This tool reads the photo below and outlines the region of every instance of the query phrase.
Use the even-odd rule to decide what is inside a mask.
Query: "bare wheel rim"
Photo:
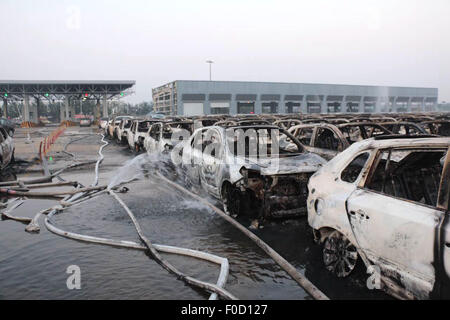
[[[358,256],[356,248],[347,238],[340,233],[336,231],[331,234],[326,240],[324,244],[323,253],[323,259],[326,269],[334,273],[338,277],[346,277],[352,272],[356,265]]]

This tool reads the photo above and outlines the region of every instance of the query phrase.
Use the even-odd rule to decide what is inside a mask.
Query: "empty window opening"
[[[284,105],[286,106],[286,113],[300,113],[301,111],[301,103],[299,102],[288,102]]]
[[[431,151],[425,150],[386,150],[380,154],[377,166],[370,179],[366,184],[366,188],[376,191],[381,192],[387,195],[420,203],[432,206],[436,206],[443,165],[443,160],[446,154],[446,150],[435,150]]]
[[[357,179],[365,165],[369,156],[369,154],[370,153],[366,152],[359,155],[342,171],[341,176],[341,180],[351,183],[354,183]]]
[[[254,114],[255,108],[255,102],[237,102],[237,107],[239,115],[240,114]]]

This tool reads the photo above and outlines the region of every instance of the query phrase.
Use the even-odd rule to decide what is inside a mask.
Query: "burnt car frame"
[[[178,143],[182,142],[185,138],[190,136],[193,131],[193,121],[189,120],[182,121],[166,122],[161,122],[153,123],[149,130],[148,129],[148,134],[145,138],[143,142],[144,147],[148,154],[157,153],[163,153],[168,152],[174,148]],[[176,137],[173,137],[175,133]]]
[[[399,134],[412,136],[413,135],[428,135],[429,133],[423,127],[416,123],[411,122],[399,121],[393,121],[391,122],[386,122],[379,124],[381,125],[390,131],[394,134]]]
[[[332,159],[336,155],[349,147],[353,143],[359,140],[363,140],[371,137],[375,132],[376,129],[380,135],[389,135],[393,133],[391,132],[380,125],[372,123],[360,122],[354,123],[347,123],[335,125],[329,123],[307,124],[295,126],[288,130],[296,138],[306,147],[308,151],[318,154],[328,160]]]
[[[2,127],[0,127],[0,169],[7,167],[10,163],[14,161],[14,157],[15,147],[13,138],[8,134],[6,129]]]
[[[210,195],[222,201],[225,212],[232,216],[247,216],[261,220],[267,218],[284,218],[301,216],[306,214],[307,183],[310,176],[326,161],[318,155],[306,152],[302,144],[284,129],[271,125],[260,125],[258,126],[238,126],[225,128],[219,126],[197,129],[191,137],[184,143],[180,153],[183,158],[181,166],[185,173],[188,183],[199,186]],[[298,148],[295,150],[286,150],[276,144],[279,137],[286,137]],[[266,157],[261,151],[265,148],[269,150]],[[280,148],[272,149],[276,145]]]
[[[381,137],[356,143],[337,156],[311,177],[308,186],[309,190],[308,203],[308,222],[314,232],[315,240],[323,245],[323,260],[325,267],[339,277],[347,277],[353,270],[360,259],[379,282],[379,288],[395,297],[405,299],[444,297],[448,298],[450,290],[450,228],[449,217],[450,177],[450,138],[419,136],[415,138],[407,137]]]

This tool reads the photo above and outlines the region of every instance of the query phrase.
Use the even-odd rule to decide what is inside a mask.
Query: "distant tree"
[[[141,115],[145,115],[152,111],[153,109],[153,104],[150,102],[142,102],[138,104],[137,103],[137,107],[136,114]]]

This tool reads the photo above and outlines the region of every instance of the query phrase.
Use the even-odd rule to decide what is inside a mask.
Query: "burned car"
[[[236,126],[240,126],[259,125],[270,125],[270,122],[266,120],[260,119],[241,119],[231,118],[225,120],[216,122],[214,125],[217,126],[227,127]]]
[[[8,134],[4,127],[0,127],[0,169],[7,167],[10,163],[14,161],[14,154],[15,150],[14,141],[12,137]]]
[[[298,125],[302,123],[300,120],[296,119],[282,119],[274,121],[273,125],[276,125],[282,128],[287,130],[292,127],[296,125]]]
[[[139,152],[144,149],[144,143],[145,139],[149,136],[150,129],[153,123],[160,122],[156,119],[134,119],[132,124],[127,134],[127,139],[128,147],[136,152]]]
[[[100,117],[98,124],[98,128],[101,129],[106,130],[106,128],[108,124],[109,120],[108,117],[102,117],[101,119]]]
[[[337,126],[327,123],[322,123],[318,124],[303,124],[295,126],[288,130],[288,131],[302,143],[308,151],[315,153],[328,160],[332,159],[335,155],[344,150],[350,145],[349,143]]]
[[[120,124],[122,119],[131,119],[131,117],[129,116],[117,116],[110,120],[107,126],[106,127],[106,132],[110,137],[115,138],[117,139],[118,135],[117,134],[117,129]]]
[[[302,143],[303,143],[308,151],[315,153],[329,160],[350,146],[352,143],[369,138],[373,136],[393,134],[390,131],[377,124],[361,122],[355,123],[347,123],[335,125],[329,123],[309,124],[298,125],[291,128],[288,131]]]
[[[395,134],[410,135],[425,135],[429,134],[425,129],[418,124],[417,123],[401,121],[397,122],[396,121],[392,122],[385,122],[381,124],[382,126],[390,131]]]
[[[437,135],[442,136],[450,136],[450,120],[434,120],[430,121],[425,121],[419,124],[423,126],[428,133]]]
[[[315,240],[323,245],[323,261],[325,268],[339,277],[346,277],[353,271],[358,261],[362,261],[374,278],[379,280],[379,288],[396,297],[409,299],[416,298],[424,299],[442,295],[448,296],[449,291],[450,261],[449,187],[450,181],[450,138],[417,136],[416,138],[382,137],[370,139],[354,144],[338,155],[312,176],[309,181],[308,212],[308,222],[314,232]]]
[[[216,126],[199,129],[184,143],[181,151],[182,159],[181,166],[184,170],[188,183],[199,186],[209,194],[222,201],[225,212],[233,216],[247,216],[260,219],[269,218],[284,218],[301,216],[306,214],[307,183],[311,175],[322,166],[326,161],[318,155],[306,152],[302,144],[288,132],[281,128],[271,125],[262,125],[258,126],[236,126],[227,128]],[[288,140],[297,147],[286,150],[281,146],[280,141]]]
[[[159,153],[168,152],[173,149],[175,145],[176,145],[191,134],[193,130],[193,121],[188,120],[184,121],[166,122],[168,123],[161,122],[152,124],[148,135],[144,141],[144,147],[147,153]]]
[[[129,131],[133,122],[133,118],[131,117],[129,118],[123,118],[120,122],[120,124],[116,127],[115,132],[116,137],[118,142],[122,144],[123,144],[127,143],[128,139],[127,138]]]

